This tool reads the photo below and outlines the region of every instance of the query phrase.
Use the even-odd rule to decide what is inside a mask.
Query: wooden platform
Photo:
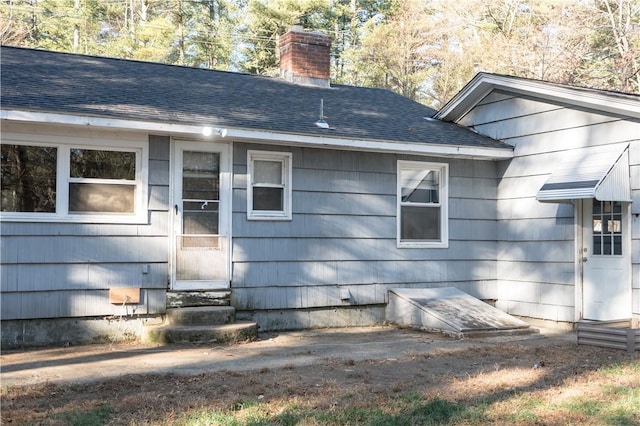
[[[454,287],[421,289],[411,288],[397,288],[389,290],[389,301],[386,312],[387,320],[397,324],[432,331],[436,331],[458,337],[466,337],[495,334],[534,333],[538,331],[525,322],[510,315]]]

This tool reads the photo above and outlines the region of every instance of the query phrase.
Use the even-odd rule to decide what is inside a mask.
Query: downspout
[[[579,322],[583,317],[583,277],[584,271],[583,264],[584,253],[583,210],[583,200],[574,200],[574,215],[575,221],[574,225],[575,243],[575,248],[574,252],[576,257],[574,262],[575,292],[575,305],[574,322]]]

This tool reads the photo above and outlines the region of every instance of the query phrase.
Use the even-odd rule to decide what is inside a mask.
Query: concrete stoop
[[[173,343],[208,344],[216,343],[221,344],[239,343],[254,340],[257,336],[257,323],[247,321],[235,321],[235,309],[230,306],[209,306],[205,307],[192,307],[167,309],[164,325],[144,327],[143,340],[147,342],[168,344]]]

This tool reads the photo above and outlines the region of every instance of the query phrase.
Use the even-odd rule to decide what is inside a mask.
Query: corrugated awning
[[[630,187],[628,151],[628,144],[619,144],[612,146],[597,146],[576,150],[571,152],[573,160],[564,164],[549,177],[547,181],[537,193],[537,200],[543,202],[567,202],[571,200],[595,198],[602,201],[632,202]]]

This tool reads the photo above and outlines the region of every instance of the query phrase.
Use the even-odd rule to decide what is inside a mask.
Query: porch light
[[[217,136],[225,137],[227,133],[227,129],[215,128],[214,128],[206,126],[202,128],[201,132],[203,136],[208,137],[214,134],[219,135]]]

